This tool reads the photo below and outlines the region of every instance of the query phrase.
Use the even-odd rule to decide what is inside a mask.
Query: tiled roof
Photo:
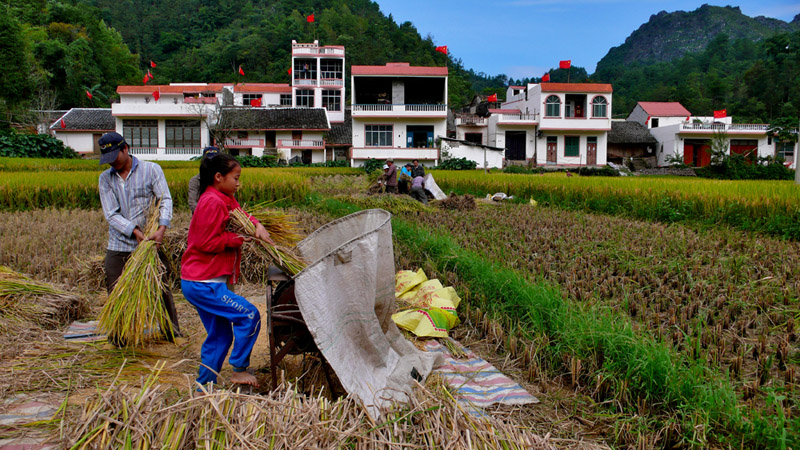
[[[493,114],[521,114],[521,110],[517,109],[500,109],[490,108],[488,111]]]
[[[56,120],[49,128],[56,131],[114,131],[116,127],[116,122],[113,116],[110,108],[73,108]],[[64,119],[64,128],[61,127],[61,120]]]
[[[327,134],[326,141],[328,144],[337,145],[352,145],[352,122],[351,113],[348,109],[345,113],[345,118],[343,123],[331,124],[331,129]]]
[[[220,83],[209,83],[206,84],[172,85],[146,85],[126,86],[120,85],[117,89],[117,93],[122,94],[136,94],[141,93],[150,94],[155,91],[158,91],[162,94],[178,94],[187,93],[210,92],[221,92],[223,88],[226,84]]]
[[[378,75],[401,76],[448,76],[448,71],[447,67],[432,67],[412,66],[408,63],[388,63],[384,66],[365,66],[353,65],[351,68],[351,75]]]
[[[291,93],[291,86],[287,84],[267,83],[248,83],[244,84],[238,84],[234,86],[234,91],[237,92],[262,93],[270,92],[275,93]]]
[[[515,89],[523,89],[527,88],[524,86],[516,86],[513,85],[509,86],[510,88]]]
[[[668,117],[689,117],[691,114],[683,105],[678,102],[637,102],[640,107],[651,116]]]
[[[590,93],[612,93],[613,89],[611,84],[589,83],[541,83],[541,88],[542,92],[567,92]]]
[[[323,108],[261,108],[239,107],[224,108],[222,115],[222,122],[226,128],[237,130],[272,130],[301,129],[328,130],[330,128],[326,112]]]
[[[612,121],[611,125],[611,129],[608,133],[608,143],[613,144],[656,144],[657,140],[653,137],[647,128],[638,122],[632,121]]]

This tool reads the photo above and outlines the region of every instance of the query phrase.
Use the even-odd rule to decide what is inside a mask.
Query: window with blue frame
[[[409,125],[407,128],[407,148],[430,148],[434,147],[434,126],[413,126]]]

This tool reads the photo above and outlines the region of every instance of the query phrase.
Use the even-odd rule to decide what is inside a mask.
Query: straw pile
[[[395,214],[429,212],[433,209],[406,195],[381,194],[383,195],[361,196],[346,196],[342,195],[333,197],[334,199],[354,204],[364,208],[375,208],[387,210]]]
[[[75,424],[64,427],[70,434],[68,438],[75,448],[150,448],[173,449],[193,448],[214,449],[246,448],[251,449],[289,449],[304,448],[327,449],[349,448],[368,449],[433,448],[470,449],[553,449],[552,445],[529,431],[491,416],[476,418],[463,411],[442,384],[425,387],[420,386],[408,405],[390,411],[376,423],[371,420],[357,401],[346,398],[331,402],[323,397],[304,397],[291,388],[278,390],[267,396],[249,395],[218,391],[199,397],[169,398],[174,391],[157,386],[158,375],[166,364],[160,363],[139,390],[124,386],[111,386],[107,391],[87,400]]]
[[[86,309],[86,302],[80,297],[58,289],[51,285],[34,280],[5,266],[0,266],[0,332],[4,334],[27,327],[32,324],[45,328],[54,328],[80,316]]]
[[[269,259],[273,264],[289,275],[294,276],[306,267],[307,263],[291,249],[276,242],[276,245],[272,245],[267,242],[260,239],[256,236],[256,227],[250,220],[247,214],[242,209],[235,209],[230,212],[230,217],[229,230],[236,233],[253,238],[252,243],[257,252]]]
[[[98,328],[112,339],[127,346],[138,347],[148,341],[156,339],[156,329],[165,335],[172,335],[172,324],[161,300],[164,287],[164,279],[165,268],[159,257],[156,243],[150,239],[139,244],[126,263],[122,273],[109,296],[100,314]],[[143,232],[145,236],[149,236],[157,230],[158,226],[160,200],[152,206],[148,221]]]
[[[434,205],[442,209],[453,210],[473,210],[477,208],[477,205],[473,196],[468,194],[462,195],[458,195],[451,193],[446,199],[436,202]]]

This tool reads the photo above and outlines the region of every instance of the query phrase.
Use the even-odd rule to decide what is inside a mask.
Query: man
[[[145,240],[153,240],[159,245],[163,242],[164,234],[172,218],[172,200],[164,174],[160,166],[154,163],[143,161],[129,155],[129,146],[122,136],[114,131],[103,135],[98,141],[101,151],[100,164],[111,164],[110,168],[101,173],[99,177],[99,192],[104,215],[109,224],[109,237],[104,265],[107,291],[110,293],[122,272],[126,262],[139,243]],[[165,337],[171,341],[180,336],[177,314],[170,288],[165,288],[162,297],[162,301],[173,325],[173,333],[165,333]],[[159,226],[156,232],[149,236],[145,236],[142,230],[146,224],[150,205],[154,199],[161,199],[160,209]]]
[[[192,213],[194,213],[201,194],[200,189],[200,177],[199,172],[190,179],[188,189],[188,203]],[[203,159],[219,154],[219,149],[214,146],[210,146],[203,149]]]
[[[401,194],[410,194],[410,187],[412,179],[411,176],[411,170],[412,164],[408,163],[402,166],[398,181],[398,192]]]
[[[397,180],[397,172],[396,167],[393,163],[393,159],[387,159],[386,164],[389,170],[385,170],[383,177],[385,181],[386,189],[386,193],[396,194],[397,192],[398,181]]]
[[[412,161],[413,165],[411,169],[411,177],[412,179],[418,177],[425,177],[425,171],[423,166],[419,164],[419,160],[415,159]]]
[[[415,199],[421,202],[426,205],[428,204],[428,200],[427,195],[424,189],[424,177],[418,176],[413,179],[410,191],[410,195]]]

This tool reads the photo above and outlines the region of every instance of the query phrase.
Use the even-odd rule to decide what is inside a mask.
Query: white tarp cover
[[[298,304],[307,326],[320,350],[337,375],[347,392],[356,396],[364,403],[372,418],[377,418],[382,408],[388,407],[392,402],[405,402],[415,383],[411,372],[417,372],[424,380],[438,361],[439,355],[421,351],[404,338],[391,318],[395,300],[395,273],[390,212],[378,209],[358,212],[331,222],[318,229],[297,245],[298,252],[309,262],[308,267],[295,276],[295,292]]]
[[[428,173],[425,177],[425,189],[431,193],[435,200],[443,200],[447,198],[445,194],[438,186],[433,178],[432,174]]]

